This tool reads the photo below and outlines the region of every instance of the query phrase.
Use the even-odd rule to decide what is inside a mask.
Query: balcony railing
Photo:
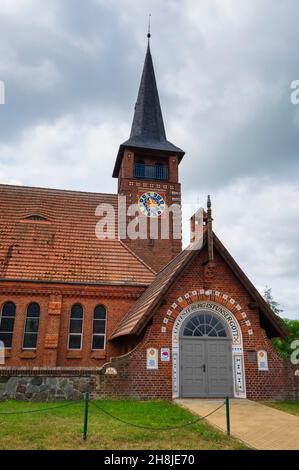
[[[134,178],[145,179],[164,180],[168,180],[168,168],[167,166],[159,165],[152,165],[140,164],[136,163],[134,167]]]

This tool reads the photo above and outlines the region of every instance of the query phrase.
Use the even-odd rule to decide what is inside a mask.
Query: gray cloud
[[[118,23],[114,13],[92,0],[85,2],[84,9],[78,0],[50,1],[33,2],[36,7],[36,17],[29,18],[31,11],[24,9],[23,16],[0,16],[1,44],[0,76],[6,83],[7,107],[1,113],[0,137],[2,141],[13,140],[22,130],[43,120],[52,122],[67,113],[78,114],[88,107],[92,109],[115,109],[116,115],[121,110],[127,114],[132,104],[130,97],[136,93],[136,84],[130,78],[137,70],[137,50],[133,52],[133,42],[128,34]],[[39,15],[43,16],[43,7],[51,19],[39,23]]]
[[[118,145],[128,137],[146,48],[147,16],[152,13],[152,49],[168,138],[187,152],[181,166],[181,177],[185,199],[204,204],[208,191],[213,195],[216,230],[221,238],[260,289],[266,284],[273,286],[274,294],[291,316],[297,316],[299,271],[298,204],[298,164],[299,106],[290,104],[290,82],[299,78],[297,50],[299,40],[298,19],[299,5],[292,0],[277,2],[270,0],[144,0],[85,0],[84,5],[77,0],[0,0],[0,78],[6,84],[6,105],[0,107],[0,181],[4,182],[108,192],[117,190],[111,176]]]

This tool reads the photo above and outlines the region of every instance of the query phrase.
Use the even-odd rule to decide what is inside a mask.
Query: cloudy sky
[[[203,205],[209,192],[212,196],[215,231],[261,292],[266,284],[272,287],[274,296],[285,311],[284,316],[299,318],[299,107],[290,102],[290,83],[299,78],[298,41],[299,2],[295,0],[153,0],[0,0],[0,79],[5,83],[6,103],[0,107],[0,182],[4,183],[105,192],[116,192],[116,182],[111,176],[119,144],[128,138],[145,54],[148,13],[152,14],[152,50],[168,139],[187,152],[180,168],[184,202]]]

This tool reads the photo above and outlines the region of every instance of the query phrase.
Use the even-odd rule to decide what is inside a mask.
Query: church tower
[[[126,212],[130,206],[136,204],[139,211],[140,225],[147,223],[146,236],[133,239],[127,235],[121,237],[130,249],[156,271],[161,269],[182,250],[181,222],[181,186],[179,182],[179,164],[185,152],[167,140],[157,87],[150,47],[150,43],[148,43],[144,66],[131,130],[130,138],[120,145],[112,177],[118,178],[118,195],[126,197]],[[127,225],[133,220],[134,216],[127,214],[126,219]],[[166,228],[169,223],[169,235],[163,231],[162,227]],[[168,222],[164,223],[168,217]]]

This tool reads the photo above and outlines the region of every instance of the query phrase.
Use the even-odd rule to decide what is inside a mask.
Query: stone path
[[[242,399],[230,399],[230,406],[231,428],[231,435],[242,441],[252,448],[262,450],[299,450],[299,417],[267,406],[253,401]],[[175,402],[184,407],[201,416],[205,416],[219,405],[224,400],[212,399],[179,399]],[[217,427],[226,432],[226,412],[225,406],[207,418],[207,422]]]

